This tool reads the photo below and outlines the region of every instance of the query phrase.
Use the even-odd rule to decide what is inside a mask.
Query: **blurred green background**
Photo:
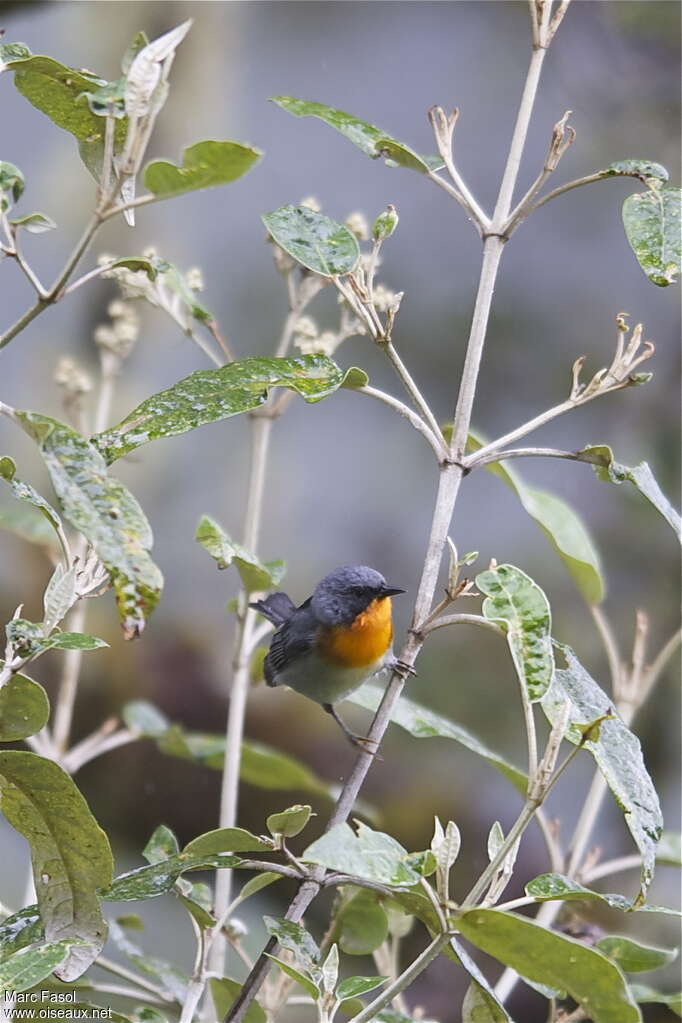
[[[330,103],[380,125],[424,153],[434,149],[425,112],[434,103],[462,108],[454,145],[458,165],[478,198],[489,208],[496,194],[529,55],[527,5],[513,2],[397,3],[0,3],[5,38],[113,79],[131,35],[142,27],[151,39],[191,15],[195,25],[175,58],[170,95],[149,152],[176,160],[183,146],[204,138],[234,138],[257,145],[266,156],[243,181],[140,210],[134,232],[119,223],[106,225],[84,267],[101,251],[134,256],[150,243],[179,267],[202,266],[206,281],[204,298],[239,355],[271,353],[287,311],[259,214],[313,194],[336,220],[361,209],[370,217],[394,202],[402,220],[385,253],[379,279],[405,295],[394,342],[443,421],[451,416],[479,268],[479,241],[459,207],[418,175],[373,163],[320,122],[293,119],[266,100],[281,93]],[[663,489],[675,502],[679,489],[679,290],[652,287],[637,265],[623,234],[619,208],[637,182],[612,180],[572,192],[541,209],[516,233],[503,258],[474,418],[475,427],[492,438],[565,398],[575,357],[588,354],[588,373],[609,362],[615,341],[615,315],[626,310],[656,344],[651,384],[601,400],[548,426],[530,441],[570,449],[605,441],[628,466],[646,458]],[[166,594],[140,642],[123,644],[110,595],[90,604],[88,629],[112,646],[86,658],[74,732],[81,737],[132,698],[150,699],[186,727],[220,732],[226,714],[232,622],[224,607],[236,591],[236,574],[218,572],[192,538],[200,513],[216,516],[234,536],[241,530],[248,458],[248,423],[235,419],[143,448],[116,468],[148,513],[156,535],[155,556],[166,577]],[[261,554],[288,561],[286,587],[297,601],[331,568],[343,563],[371,563],[410,593],[396,601],[399,638],[406,624],[423,556],[435,489],[435,468],[422,440],[386,409],[343,391],[313,408],[296,401],[276,429],[268,478]],[[557,184],[632,156],[660,161],[679,180],[679,5],[653,1],[573,4],[546,63],[520,180],[524,189],[540,167],[554,122],[569,108],[578,137],[554,176]],[[485,762],[443,740],[414,740],[392,730],[362,795],[381,810],[381,825],[412,850],[429,845],[433,815],[459,822],[464,848],[453,877],[460,894],[486,863],[485,837],[495,818],[507,829],[518,811],[518,798]],[[609,588],[605,606],[628,657],[636,608],[650,614],[652,654],[676,627],[680,565],[673,532],[634,490],[604,486],[585,465],[533,459],[517,465],[524,477],[561,495],[583,513],[600,552]],[[144,741],[88,765],[77,777],[98,819],[111,835],[119,869],[140,863],[140,849],[159,822],[186,840],[217,825],[219,774],[160,754]],[[479,570],[493,557],[519,565],[544,587],[552,603],[555,637],[573,645],[582,661],[607,688],[606,662],[587,609],[538,529],[499,480],[480,472],[466,479],[451,532],[460,551],[480,550]],[[410,696],[448,715],[519,764],[526,750],[516,685],[505,649],[477,630],[434,634],[409,685]],[[58,221],[59,231],[26,241],[26,251],[44,280],[57,272],[92,208],[94,188],[71,139],[25,102],[7,74],[0,79],[3,157],[21,167],[28,181],[20,212],[41,209]],[[16,406],[62,415],[52,374],[62,354],[97,368],[92,334],[116,288],[99,281],[49,311],[1,353],[0,397]],[[305,698],[256,686],[251,694],[246,734],[297,756],[332,783],[344,780],[354,757],[331,720]],[[143,335],[116,390],[114,414],[118,420],[145,397],[204,365],[201,354],[161,313],[141,307]],[[670,829],[679,829],[679,707],[676,671],[671,667],[636,724]],[[49,569],[38,550],[2,534],[0,603],[5,622],[20,601],[34,619]],[[143,906],[149,950],[190,965],[193,936],[180,908],[167,898]],[[435,963],[411,990],[410,1000],[444,1023],[455,1023],[466,980],[450,963]],[[25,885],[26,844],[0,820],[3,861],[0,900],[17,907]],[[550,810],[569,837],[593,769],[586,756],[551,798]],[[340,363],[363,365],[376,385],[399,393],[398,384],[367,338],[356,338],[338,350]],[[260,832],[265,815],[303,797],[243,786],[240,824]],[[661,944],[676,944],[676,925],[658,916],[631,921],[595,912],[592,920]],[[44,472],[29,440],[2,421],[2,450],[17,457],[21,475],[49,493]],[[264,939],[260,913],[282,913],[290,893],[282,883],[247,903],[248,945],[255,953]],[[608,802],[595,836],[605,858],[632,851],[622,815]],[[2,266],[1,324],[11,323],[31,301],[25,282],[8,262]],[[526,834],[509,899],[548,864],[539,832]],[[544,1022],[543,1000],[520,985],[509,1006],[518,1020]],[[661,867],[650,899],[672,905],[680,892],[675,870]],[[47,655],[35,675],[54,693],[60,659]],[[333,323],[334,299],[325,293],[311,312],[325,328]],[[307,921],[318,935],[325,925],[322,900]],[[612,882],[611,890],[635,891],[632,872]],[[365,728],[367,715],[347,709],[348,719]],[[416,953],[423,938],[416,929],[405,945]],[[650,1007],[648,1021],[665,1020],[667,1010]],[[319,829],[330,806],[318,799]]]

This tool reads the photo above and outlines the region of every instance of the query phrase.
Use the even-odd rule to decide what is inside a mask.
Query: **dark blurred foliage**
[[[149,243],[182,267],[201,264],[207,281],[206,300],[240,354],[270,352],[287,310],[259,214],[314,193],[337,220],[358,207],[372,216],[392,201],[402,215],[399,230],[387,246],[380,279],[406,293],[395,341],[443,421],[451,415],[479,266],[479,242],[458,207],[417,175],[372,163],[319,122],[292,119],[265,99],[279,92],[327,102],[369,119],[426,152],[433,148],[424,111],[435,102],[462,109],[455,157],[474,191],[489,206],[497,187],[529,53],[525,3],[155,3],[2,4],[6,38],[114,78],[128,39],[142,26],[151,38],[191,15],[196,21],[174,64],[170,98],[151,151],[175,159],[184,145],[205,137],[241,139],[265,149],[265,159],[243,182],[139,211],[136,231],[108,224],[94,250],[134,255]],[[617,313],[626,309],[657,345],[650,385],[599,401],[546,427],[536,442],[570,448],[606,441],[627,465],[646,459],[673,500],[679,492],[679,291],[650,286],[628,249],[620,221],[621,200],[638,185],[619,179],[572,192],[541,210],[517,232],[502,262],[474,422],[489,437],[506,430],[566,396],[573,359],[586,352],[592,372],[611,358]],[[88,628],[113,644],[85,660],[75,735],[85,734],[130,698],[149,698],[187,727],[220,732],[225,719],[231,626],[225,607],[237,578],[217,571],[192,539],[197,517],[207,511],[239,535],[248,457],[247,422],[234,420],[144,448],[118,467],[154,523],[156,556],[167,578],[167,592],[140,643],[125,645],[118,634],[110,597],[93,602]],[[430,518],[436,474],[420,438],[386,410],[345,392],[312,408],[296,402],[276,430],[268,480],[262,553],[287,559],[289,591],[302,600],[319,577],[339,563],[369,562],[414,593]],[[523,188],[541,165],[552,125],[568,107],[579,136],[555,175],[557,183],[635,155],[662,162],[679,180],[679,6],[668,2],[574,3],[547,62],[521,177]],[[486,834],[495,818],[508,828],[519,802],[490,767],[444,740],[416,741],[392,730],[363,796],[381,811],[381,824],[412,850],[429,845],[433,814],[456,819],[465,838],[453,885],[461,893],[484,864]],[[675,628],[679,595],[678,552],[668,526],[634,492],[598,483],[587,466],[537,460],[518,466],[524,477],[564,496],[585,515],[602,556],[609,592],[605,606],[628,656],[636,607],[648,609],[653,652]],[[219,773],[164,757],[148,742],[114,752],[82,770],[79,780],[100,822],[110,831],[121,868],[139,862],[139,850],[154,827],[165,822],[184,840],[217,825]],[[542,536],[501,482],[482,472],[466,480],[451,532],[460,550],[513,562],[537,579],[551,597],[557,638],[570,643],[606,687],[606,663],[586,608]],[[434,635],[421,658],[410,695],[470,728],[492,747],[523,764],[524,740],[514,678],[504,646],[462,629]],[[2,78],[3,157],[23,168],[28,184],[22,210],[41,209],[55,217],[61,230],[26,243],[43,278],[55,273],[86,219],[93,189],[71,142],[18,95],[8,74]],[[92,332],[114,290],[99,282],[48,312],[2,353],[1,397],[16,405],[61,415],[51,373],[60,354],[74,355],[94,370]],[[257,688],[252,693],[246,733],[299,757],[329,780],[343,781],[353,755],[321,709],[298,695]],[[199,353],[153,309],[116,395],[115,415],[203,364]],[[679,701],[673,667],[636,724],[671,828],[679,827]],[[3,535],[1,608],[7,620],[20,600],[28,617],[38,614],[47,568],[37,552]],[[450,964],[437,963],[415,986],[413,995],[444,1023],[454,1023],[465,980]],[[189,959],[191,935],[178,907],[162,900],[143,908],[155,952]],[[550,804],[568,838],[588,786],[592,767],[585,759],[559,788]],[[674,926],[662,918],[627,919],[594,909],[589,919],[661,944],[675,944]],[[240,823],[259,832],[266,814],[302,797],[244,787]],[[340,362],[364,366],[378,386],[400,390],[378,353],[361,337],[340,349]],[[12,903],[22,889],[26,849],[3,825],[6,871],[0,896]],[[621,813],[608,803],[595,836],[606,858],[632,849]],[[30,442],[2,423],[2,448],[17,456],[23,476],[46,488],[43,472]],[[509,898],[548,864],[538,831],[528,831]],[[247,905],[253,949],[262,941],[261,911],[282,912],[288,891],[282,883]],[[2,324],[21,314],[30,297],[11,266],[3,266]],[[510,1007],[523,1023],[545,1020],[540,998],[519,986]],[[672,869],[662,867],[651,900],[670,903],[678,896]],[[51,654],[35,673],[54,692],[60,662]],[[312,312],[326,326],[336,306],[325,294]],[[410,595],[396,601],[399,631],[408,623]],[[310,837],[321,829],[329,805],[318,799]],[[417,928],[406,942],[406,954],[417,952],[424,937]],[[613,881],[613,890],[634,891],[633,873]],[[308,920],[313,931],[323,929],[323,903]],[[646,1019],[663,1023],[665,1011],[651,1007]],[[364,727],[367,717],[351,709],[348,717]]]

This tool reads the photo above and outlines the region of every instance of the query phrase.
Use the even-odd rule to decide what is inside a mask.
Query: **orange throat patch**
[[[318,642],[322,652],[326,657],[340,665],[350,668],[358,668],[372,665],[384,655],[391,644],[393,636],[391,598],[385,597],[373,600],[364,612],[358,615],[350,626],[335,626],[321,630]]]

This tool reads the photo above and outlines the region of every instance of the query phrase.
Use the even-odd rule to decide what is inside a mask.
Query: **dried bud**
[[[399,217],[395,207],[390,203],[386,210],[378,215],[374,222],[372,229],[372,236],[375,241],[382,241],[393,234],[399,222]]]
[[[279,246],[272,242],[272,253],[276,269],[283,274],[289,274],[296,264],[295,261]]]
[[[185,280],[188,287],[193,291],[200,292],[204,290],[204,281],[201,269],[197,267],[193,267],[188,270],[185,275]]]
[[[345,222],[345,226],[353,233],[358,240],[365,241],[369,239],[369,226],[365,214],[360,211],[354,211],[348,215]]]
[[[74,400],[92,390],[92,382],[89,376],[73,358],[65,356],[59,359],[54,375],[54,380],[64,391],[67,399]]]
[[[307,339],[312,339],[317,337],[319,332],[317,325],[311,317],[307,316],[302,316],[297,321],[294,330],[294,335]]]
[[[132,350],[139,336],[139,318],[130,304],[121,300],[114,300],[109,305],[107,310],[112,320],[111,325],[101,324],[95,330],[93,339],[102,352],[106,351],[121,359],[126,358]]]
[[[378,284],[374,289],[373,295],[375,308],[380,312],[397,311],[404,293],[395,293],[382,284]]]

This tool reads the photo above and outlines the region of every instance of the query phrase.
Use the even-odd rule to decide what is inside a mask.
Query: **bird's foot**
[[[413,666],[402,660],[396,658],[391,665],[392,670],[399,674],[404,679],[410,676],[417,676],[417,671]]]
[[[359,749],[373,757],[378,761],[383,761],[383,757],[379,753],[377,743],[372,739],[349,732],[346,732],[350,742]]]

